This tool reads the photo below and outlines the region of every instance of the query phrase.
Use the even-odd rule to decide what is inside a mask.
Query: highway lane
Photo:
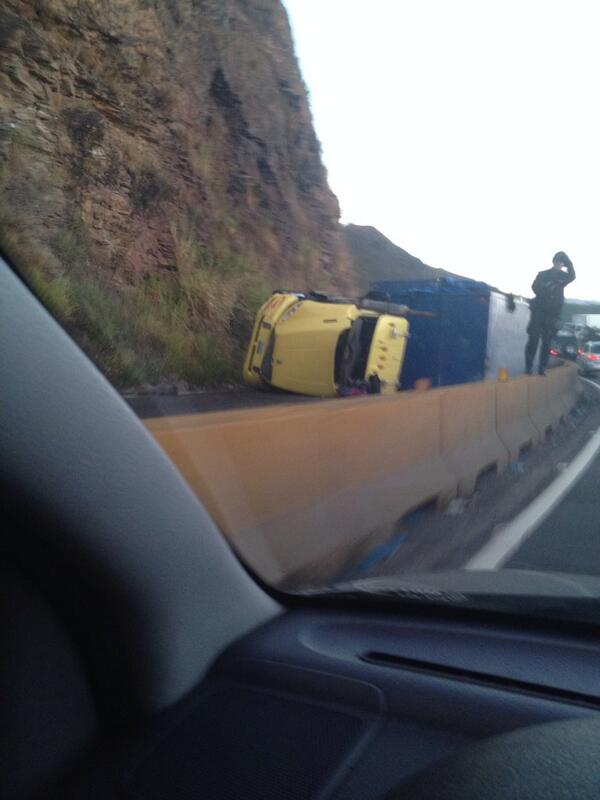
[[[586,472],[550,515],[507,561],[503,568],[528,569],[600,575],[600,454],[592,463]]]
[[[587,470],[549,516],[506,562],[504,568],[541,570],[585,574],[600,574],[600,453],[593,461]]]

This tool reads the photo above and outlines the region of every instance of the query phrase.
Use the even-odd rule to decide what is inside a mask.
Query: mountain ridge
[[[372,226],[349,224],[344,226],[344,239],[351,257],[360,290],[366,291],[372,282],[380,280],[434,280],[445,277],[460,278],[464,277],[447,270],[430,266],[394,243],[376,228]]]

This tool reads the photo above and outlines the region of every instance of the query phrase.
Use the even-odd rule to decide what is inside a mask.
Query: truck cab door
[[[409,324],[405,318],[391,315],[381,315],[378,320],[373,335],[365,372],[365,380],[374,373],[378,375],[381,382],[381,394],[391,394],[395,392],[400,378],[409,331]]]

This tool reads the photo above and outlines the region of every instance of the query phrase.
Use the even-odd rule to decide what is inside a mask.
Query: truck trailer
[[[372,284],[371,289],[388,295],[393,303],[432,313],[433,316],[411,318],[411,328],[402,371],[402,389],[413,389],[418,380],[427,380],[433,386],[454,385],[473,381],[497,379],[500,370],[506,370],[509,376],[524,374],[524,352],[530,313],[528,302],[520,297],[501,292],[484,283],[465,279],[443,278],[436,280],[401,281],[379,281]]]

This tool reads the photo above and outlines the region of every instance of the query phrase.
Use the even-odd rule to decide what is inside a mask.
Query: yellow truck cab
[[[302,394],[323,397],[346,393],[357,387],[388,394],[395,392],[398,387],[409,328],[404,307],[370,296],[361,300],[334,297],[318,293],[301,293],[277,291],[263,304],[257,315],[243,370],[245,382],[260,387],[273,387]]]

